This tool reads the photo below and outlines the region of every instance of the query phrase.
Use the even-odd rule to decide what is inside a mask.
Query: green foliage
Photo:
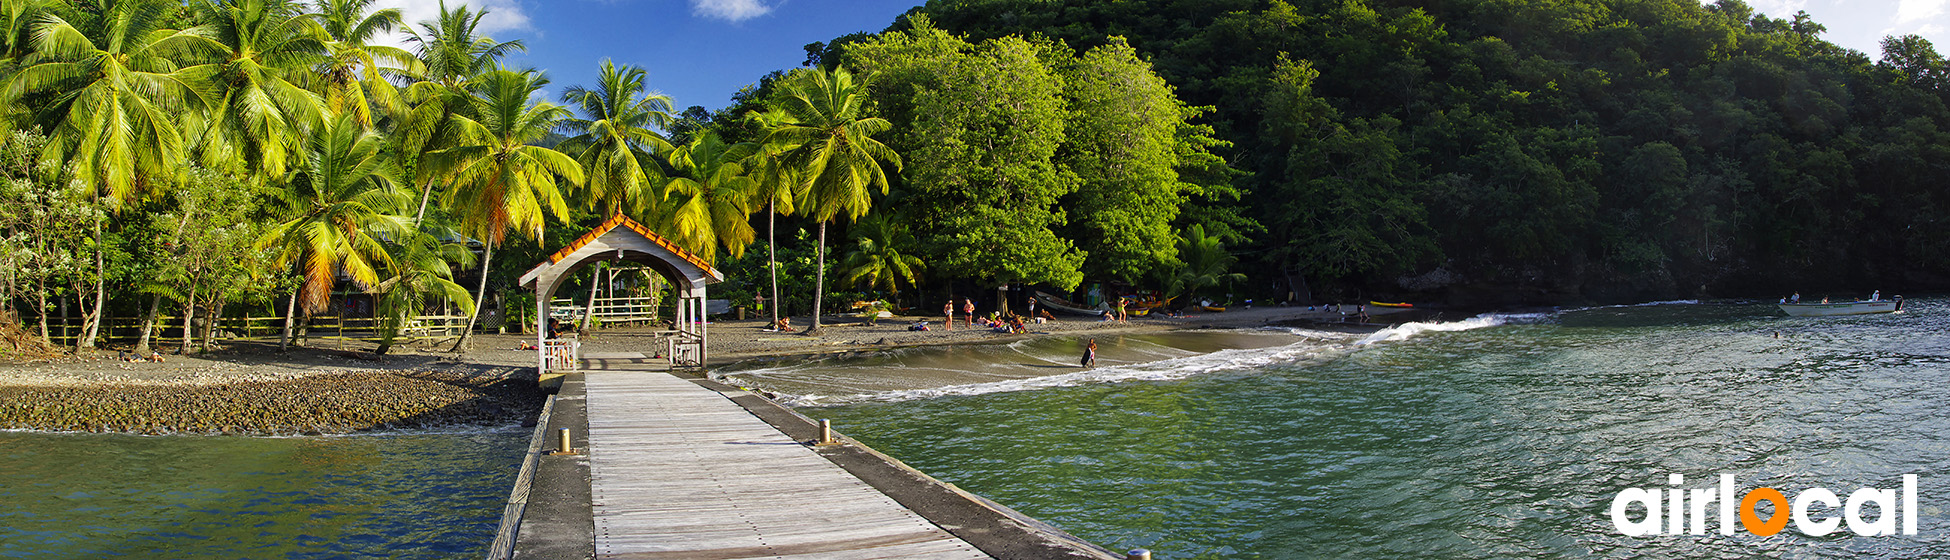
[[[1234,216],[1266,224],[1263,236],[1246,225],[1235,231],[1256,237],[1242,252],[1331,284],[1391,290],[1397,276],[1442,267],[1482,285],[1538,285],[1562,295],[1620,299],[1692,294],[1704,289],[1739,293],[1809,284],[1943,287],[1950,276],[1950,223],[1930,217],[1950,204],[1947,192],[1932,185],[1950,158],[1940,139],[1950,123],[1950,91],[1944,60],[1927,41],[1910,35],[1886,38],[1880,63],[1820,39],[1825,29],[1805,14],[1759,14],[1742,2],[1571,0],[1540,2],[1485,0],[1437,3],[1390,0],[1297,0],[1262,2],[935,0],[921,10],[936,24],[973,42],[1017,35],[1049,37],[1083,49],[1125,39],[1189,104],[1213,106],[1208,123],[1226,159],[1249,173],[1233,185],[1243,196]],[[1184,212],[1216,233],[1228,207],[1193,194]]]
[[[916,244],[904,223],[883,214],[870,216],[857,223],[850,233],[853,245],[844,258],[844,281],[866,289],[882,289],[892,294],[897,303],[902,285],[912,288],[926,267],[922,259],[907,252]]]
[[[1152,269],[1176,261],[1170,224],[1177,216],[1191,186],[1180,182],[1176,168],[1181,158],[1179,137],[1189,111],[1170,89],[1120,36],[1106,44],[1056,65],[1064,80],[1064,98],[1071,111],[1059,161],[1078,177],[1079,187],[1065,206],[1075,210],[1071,237],[1086,255],[1086,274],[1136,281]]]
[[[902,210],[922,227],[915,235],[927,241],[921,252],[938,270],[991,283],[1046,283],[1069,289],[1082,282],[1083,253],[1053,230],[1068,221],[1057,201],[1077,190],[1080,180],[1056,161],[1065,137],[1064,81],[1044,60],[1053,46],[1010,37],[973,45],[926,24],[925,17],[910,30],[851,45],[847,51],[849,63],[877,76],[873,97],[878,111],[894,124],[893,147],[907,159]]]

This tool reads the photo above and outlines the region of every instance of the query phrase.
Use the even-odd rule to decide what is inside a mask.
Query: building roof
[[[705,283],[723,281],[723,275],[701,257],[657,234],[647,227],[619,212],[604,222],[550,255],[545,262],[540,263],[521,277],[520,284],[527,285],[544,269],[559,263],[618,228],[623,228],[673,255],[694,267],[703,274]]]

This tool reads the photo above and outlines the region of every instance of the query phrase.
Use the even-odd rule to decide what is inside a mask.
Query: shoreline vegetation
[[[69,432],[111,432],[145,434],[313,435],[526,422],[538,412],[548,391],[537,386],[532,351],[517,350],[524,335],[484,335],[463,362],[429,347],[396,347],[391,355],[374,354],[371,347],[345,350],[302,348],[279,354],[274,345],[240,343],[203,357],[168,357],[162,362],[125,362],[113,352],[82,353],[59,359],[0,362],[0,429]],[[904,317],[868,324],[856,318],[833,318],[820,338],[764,331],[766,320],[718,321],[711,326],[713,366],[748,360],[789,360],[824,354],[881,351],[904,347],[991,344],[1042,336],[1096,336],[1219,328],[1253,328],[1276,324],[1316,323],[1331,328],[1378,328],[1428,315],[1397,309],[1370,309],[1376,318],[1367,325],[1340,322],[1340,314],[1297,307],[1264,307],[1170,318],[1133,318],[1127,323],[1089,319],[1065,319],[1034,326],[1029,334],[1006,334],[964,326],[951,331],[905,331],[914,320],[928,319],[938,329],[938,317]],[[595,333],[584,341],[587,351],[653,351],[647,332],[621,329]]]

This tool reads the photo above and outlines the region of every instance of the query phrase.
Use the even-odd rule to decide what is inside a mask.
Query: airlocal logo
[[[1738,525],[1754,535],[1770,536],[1779,532],[1792,520],[1799,531],[1811,536],[1822,536],[1836,531],[1845,520],[1849,530],[1860,536],[1895,535],[1899,516],[1903,535],[1916,535],[1917,475],[1904,474],[1901,492],[1867,487],[1854,490],[1845,501],[1828,489],[1816,487],[1801,491],[1791,502],[1781,491],[1768,487],[1756,488],[1734,501],[1735,484],[1733,475],[1720,474],[1718,488],[1681,489],[1684,479],[1681,474],[1671,474],[1668,479],[1672,489],[1628,488],[1620,492],[1611,503],[1610,514],[1613,527],[1626,536],[1677,535],[1681,534],[1706,535],[1709,503],[1717,506],[1719,532],[1723,535],[1735,535],[1737,513]],[[1762,501],[1771,502],[1773,514],[1762,520],[1755,507]],[[1635,502],[1646,508],[1643,520],[1633,521],[1629,511]],[[1870,504],[1877,506],[1876,519],[1864,520],[1863,507]],[[1841,511],[1839,518],[1834,510],[1839,507]]]

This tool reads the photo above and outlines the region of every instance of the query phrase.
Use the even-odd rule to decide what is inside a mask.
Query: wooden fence
[[[330,316],[313,316],[308,323],[301,320],[299,326],[305,330],[303,338],[311,340],[326,340],[376,342],[380,340],[378,325],[379,319]],[[247,317],[222,317],[211,332],[215,341],[279,341],[285,318],[276,316]],[[457,336],[466,327],[469,316],[464,315],[431,315],[412,318],[395,339],[395,344],[450,339]],[[134,343],[141,335],[142,317],[111,317],[104,320],[100,339],[109,343]],[[84,321],[78,317],[48,317],[49,337],[54,344],[72,346],[80,333]],[[182,318],[178,316],[158,316],[151,344],[168,344],[182,339]],[[26,332],[36,335],[40,332],[38,317],[22,317],[22,327]],[[200,335],[203,320],[197,320],[191,328]]]

